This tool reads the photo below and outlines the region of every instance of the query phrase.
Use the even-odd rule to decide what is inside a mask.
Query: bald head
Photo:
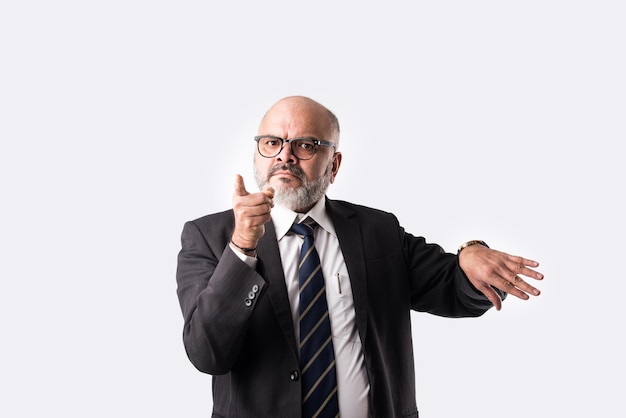
[[[282,99],[275,103],[266,113],[261,121],[259,128],[259,134],[269,134],[268,130],[275,126],[279,125],[284,129],[283,138],[294,137],[288,132],[300,132],[299,136],[303,136],[303,132],[309,132],[309,135],[318,139],[330,141],[335,143],[337,148],[339,144],[340,131],[338,119],[329,109],[317,102],[307,97],[301,96],[290,96]]]

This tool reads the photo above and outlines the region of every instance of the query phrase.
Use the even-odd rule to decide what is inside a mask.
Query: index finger
[[[245,187],[244,181],[242,176],[238,174],[236,174],[235,181],[235,194],[239,196],[245,196],[249,194]]]

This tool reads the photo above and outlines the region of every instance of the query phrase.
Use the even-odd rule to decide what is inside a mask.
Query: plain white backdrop
[[[413,313],[418,407],[424,418],[481,417],[624,417],[624,340],[624,153],[626,102],[625,7],[621,1],[539,1],[293,2],[122,1],[7,1],[0,4],[0,213],[1,415],[5,417],[208,417],[211,409],[211,377],[195,370],[182,349],[182,319],[175,291],[176,258],[184,221],[229,208],[235,173],[242,173],[250,190],[256,190],[252,176],[253,136],[262,113],[281,96],[307,95],[331,108],[341,120],[344,162],[329,196],[394,212],[407,230],[454,252],[461,242],[479,238],[498,249],[541,261],[543,295],[526,302],[509,298],[500,312],[490,311],[480,319],[446,319]]]

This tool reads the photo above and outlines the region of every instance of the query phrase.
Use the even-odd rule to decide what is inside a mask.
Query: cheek
[[[304,173],[307,180],[307,181],[311,181],[315,180],[319,178],[323,175],[323,172],[318,165],[301,165],[301,167]]]
[[[270,163],[270,159],[268,159],[255,155],[254,161],[254,165],[257,171],[258,171],[262,174],[267,174],[268,171],[271,165]]]
[[[322,177],[326,174],[329,169],[329,164],[333,163],[330,161],[320,159],[311,164],[306,167],[302,167],[306,174],[309,180],[314,180],[318,179]]]

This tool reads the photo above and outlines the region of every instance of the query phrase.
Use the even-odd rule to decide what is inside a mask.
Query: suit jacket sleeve
[[[412,290],[411,306],[413,310],[427,312],[440,316],[455,317],[479,316],[492,307],[491,302],[479,291],[473,286],[459,265],[457,255],[446,253],[439,245],[427,243],[424,238],[411,235],[400,228],[408,268],[410,273]],[[506,294],[496,289],[500,297],[504,298]]]
[[[211,223],[205,218],[185,223],[181,237],[182,247],[178,256],[177,279],[179,300],[184,318],[183,340],[190,361],[201,371],[215,375],[227,373],[238,358],[254,308],[262,294],[266,283],[261,276],[237,257],[227,244],[231,233],[232,216],[227,212],[212,217]]]

